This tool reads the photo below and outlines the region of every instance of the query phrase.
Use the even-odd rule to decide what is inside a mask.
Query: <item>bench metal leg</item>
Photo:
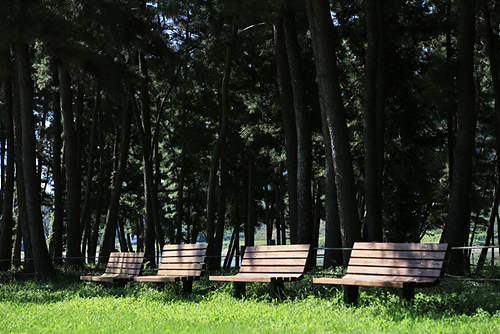
[[[192,289],[193,281],[183,281],[183,292],[187,294],[188,294],[192,293]]]
[[[244,296],[246,292],[246,283],[244,282],[233,282],[234,295],[236,298],[240,298]]]
[[[399,296],[401,300],[406,300],[411,302],[414,297],[414,288],[412,287],[404,287],[400,289],[399,290]]]
[[[271,297],[272,299],[276,298],[280,298],[283,294],[284,289],[284,285],[283,281],[274,281],[270,283],[271,287]]]
[[[346,304],[358,305],[357,304],[359,293],[359,287],[357,286],[348,285],[344,285],[344,300]]]

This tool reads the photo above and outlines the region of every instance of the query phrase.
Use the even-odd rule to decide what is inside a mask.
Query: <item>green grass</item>
[[[362,288],[359,305],[355,307],[347,306],[342,299],[342,290],[335,286],[318,285],[312,284],[312,276],[308,275],[303,281],[286,284],[286,297],[281,300],[270,300],[267,284],[247,284],[247,298],[239,300],[232,298],[232,284],[210,282],[205,278],[194,284],[194,294],[183,296],[180,285],[174,284],[159,287],[153,284],[130,283],[123,287],[111,285],[79,282],[76,274],[60,273],[58,283],[28,282],[15,281],[7,275],[0,276],[0,333],[242,333],[431,333],[500,333],[500,285],[493,283],[456,282],[446,281],[437,287],[418,290],[414,303],[400,302],[395,290],[376,288]],[[492,276],[499,273],[491,270]]]

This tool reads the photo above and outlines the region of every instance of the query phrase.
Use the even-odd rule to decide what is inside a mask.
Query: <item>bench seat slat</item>
[[[308,254],[307,252],[283,252],[279,251],[271,252],[249,252],[245,251],[244,255],[244,258],[253,259],[290,259],[303,258],[301,259],[307,258]]]
[[[134,275],[138,275],[140,271],[140,270],[135,269],[119,268],[107,268],[105,272],[105,274],[123,274]]]
[[[302,279],[303,275],[301,274],[297,274],[289,275],[277,273],[271,274],[265,275],[267,274],[258,274],[260,275],[252,274],[243,274],[239,273],[239,274],[232,276],[210,276],[209,279],[211,281],[215,281],[238,282],[258,282],[269,283],[280,280],[287,281],[291,281],[298,280]]]
[[[420,251],[401,251],[379,250],[353,250],[351,253],[351,257],[358,258],[373,258],[396,259],[416,259],[439,260],[443,260],[445,256],[445,252],[425,252],[424,254]]]
[[[441,269],[443,265],[442,261],[438,260],[434,261],[424,260],[413,260],[391,259],[367,258],[351,258],[349,262],[349,266],[374,266],[395,267],[418,268],[437,269]]]
[[[325,284],[338,284],[344,286],[344,299],[348,302],[356,302],[358,295],[358,286],[366,286],[389,287],[400,289],[400,297],[409,300],[413,297],[415,287],[427,287],[437,285],[442,274],[449,247],[448,244],[407,244],[385,243],[363,243],[354,243],[346,275],[341,278],[314,278],[312,283]]]
[[[97,276],[80,276],[80,280],[88,281],[105,282],[130,281],[134,276],[139,275],[142,268],[142,264],[144,260],[144,252],[135,253],[131,252],[120,253],[116,252],[111,252],[104,274]]]
[[[204,256],[200,256],[172,257],[167,257],[169,256],[163,257],[162,255],[161,262],[161,263],[166,264],[172,264],[193,263],[204,263],[205,259],[205,257]]]
[[[447,251],[448,245],[441,243],[378,243],[362,242],[358,242],[353,245],[353,249],[358,250],[358,249],[375,250],[389,250],[402,251],[406,250],[429,251],[438,251],[440,252]]]
[[[301,280],[305,269],[306,260],[310,249],[310,245],[274,245],[272,246],[257,246],[247,247],[244,253],[241,266],[238,274],[230,276],[210,276],[208,280],[213,281],[234,282],[234,291],[236,296],[240,296],[244,291],[246,283],[257,282],[270,283],[273,288],[273,296],[282,288],[282,283]]]
[[[301,273],[305,270],[303,266],[242,266],[239,272],[242,273]]]
[[[430,277],[434,277],[438,278],[441,274],[441,270],[437,269],[418,269],[404,268],[382,267],[360,266],[349,266],[347,272],[349,274],[377,275],[390,276],[415,276]]]
[[[112,263],[108,263],[108,267],[111,268],[120,268],[131,269],[135,269],[140,270],[142,263],[121,263],[116,262]]]
[[[281,259],[254,259],[244,258],[242,261],[241,266],[267,266],[282,265],[284,264],[292,266],[303,266],[306,264],[307,258],[303,258],[297,259],[299,258]]]
[[[173,269],[175,270],[159,270],[157,274],[157,276],[175,276],[173,277],[180,276],[201,276],[202,270],[177,270]]]
[[[262,252],[268,253],[269,252],[303,252],[308,253],[310,248],[310,245],[304,244],[298,244],[294,245],[279,245],[279,247],[275,245],[267,246],[249,246],[245,248],[245,253]]]
[[[162,262],[159,267],[158,269],[161,270],[202,270],[204,265],[203,263],[164,263]]]
[[[162,252],[162,256],[157,275],[143,276],[137,276],[132,280],[140,282],[152,282],[161,283],[176,282],[180,281],[184,282],[184,287],[185,291],[191,291],[191,282],[199,279],[202,274],[202,270],[204,266],[205,259],[208,243],[200,243],[202,244],[178,245],[164,245]]]
[[[182,250],[162,251],[161,257],[163,258],[176,257],[188,257],[205,256],[206,252],[206,249],[199,249],[195,250]]]
[[[185,250],[202,250],[207,248],[207,244],[205,243],[200,243],[198,244],[178,244],[164,245],[162,251]]]

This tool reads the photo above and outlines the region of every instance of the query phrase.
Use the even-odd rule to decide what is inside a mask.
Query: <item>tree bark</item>
[[[60,85],[61,107],[64,134],[64,150],[67,194],[66,199],[67,208],[66,212],[67,230],[67,249],[66,260],[69,265],[83,265],[83,261],[80,247],[82,237],[80,225],[80,209],[81,195],[80,172],[78,161],[78,147],[77,136],[75,128],[72,98],[71,79],[69,69],[67,63],[61,62],[59,65],[59,77]]]
[[[6,145],[7,143],[6,154],[7,161],[5,169],[5,176],[2,180],[2,184],[3,202],[0,241],[0,271],[10,270],[12,257],[12,241],[14,224],[13,213],[14,187],[15,168],[14,159],[14,134],[13,113],[12,76],[10,73],[4,77],[5,124],[4,122]],[[4,59],[3,64],[10,64],[10,51],[0,54]]]
[[[17,41],[13,48],[16,61],[21,120],[22,136],[22,154],[21,158],[23,170],[26,206],[26,210],[33,254],[35,272],[38,279],[47,280],[56,280],[56,275],[46,244],[43,227],[41,212],[40,185],[36,171],[36,142],[33,109],[33,85],[31,79],[31,69],[28,46],[19,41]],[[22,16],[23,10],[22,1],[16,1],[16,8],[17,14]]]
[[[307,0],[307,6],[308,18],[312,37],[320,99],[320,108],[325,111],[331,142],[324,145],[331,145],[335,172],[335,179],[339,209],[339,215],[341,224],[342,240],[343,247],[350,248],[354,242],[360,240],[361,229],[357,210],[356,191],[352,161],[350,150],[348,130],[346,120],[346,114],[343,106],[334,46],[333,42],[335,38],[333,23],[330,13],[330,5],[328,0]],[[344,252],[344,265],[346,266],[350,256],[350,252]]]
[[[31,242],[29,224],[26,205],[26,195],[24,177],[22,158],[23,150],[22,127],[19,85],[19,78],[17,68],[17,63],[14,67],[15,74],[13,77],[13,109],[14,131],[15,138],[14,138],[16,186],[16,193],[17,197],[16,199],[18,214],[17,222],[16,245],[20,249],[15,248],[14,259],[14,264],[17,268],[17,264],[21,265],[21,255],[20,248],[22,243],[24,243],[24,252],[25,258],[24,267],[24,271],[30,273],[34,273],[35,271],[32,246]]]
[[[225,156],[221,156],[220,160],[219,195],[218,211],[217,216],[216,231],[214,241],[214,252],[213,263],[211,268],[216,270],[220,270],[221,257],[222,251],[224,230],[226,219],[225,221],[226,211],[226,203],[228,184],[228,171],[227,160]]]
[[[383,115],[379,115],[377,111],[381,107],[383,96],[379,96],[378,92],[379,88],[379,63],[382,58],[379,54],[383,53],[383,47],[380,42],[381,41],[379,30],[384,21],[379,21],[377,12],[381,11],[381,2],[377,0],[365,0],[365,13],[368,45],[366,50],[364,92],[364,134],[365,156],[365,188],[366,210],[365,224],[366,228],[366,241],[377,241],[381,242],[383,238],[382,227],[382,174],[381,169],[383,164],[379,161],[383,155],[383,147],[380,147],[379,134],[382,130],[379,126],[379,122]]]
[[[485,25],[486,48],[490,62],[490,68],[492,79],[495,102],[496,124],[496,140],[497,152],[500,152],[500,77],[498,51],[498,47],[491,22],[491,13],[487,2],[482,2],[481,11],[482,9]],[[491,208],[489,222],[486,235],[483,246],[489,246],[494,236],[494,227],[495,219],[498,214],[498,208],[500,201],[500,160],[497,155],[496,177],[497,179],[497,184],[495,188],[493,204]],[[484,266],[488,250],[486,247],[481,252],[476,268],[476,273],[479,273]]]
[[[54,204],[53,208],[54,212],[54,218],[51,242],[51,252],[53,256],[53,260],[55,264],[62,265],[63,261],[63,236],[64,224],[63,195],[64,191],[63,188],[62,161],[61,157],[62,149],[62,118],[60,106],[61,103],[59,89],[54,89],[53,100],[54,116],[53,123],[54,134],[53,143],[53,162],[54,192]],[[58,72],[53,72],[53,84],[54,88],[58,88],[59,86]]]
[[[327,248],[342,248],[341,227],[337,197],[337,191],[335,181],[335,173],[334,169],[332,148],[330,144],[331,142],[327,119],[325,111],[322,108],[321,112],[322,120],[322,129],[325,146],[325,182],[326,186],[325,195],[325,245],[324,260],[323,264],[324,268],[328,268],[343,265],[343,255],[342,251],[329,249]]]
[[[228,128],[228,120],[230,108],[229,99],[229,85],[232,68],[232,61],[238,29],[237,23],[233,23],[231,35],[227,45],[226,52],[224,70],[222,81],[221,94],[221,117],[219,135],[217,141],[215,142],[211,160],[209,182],[207,193],[206,226],[207,241],[209,245],[207,251],[207,256],[214,256],[214,250],[215,214],[216,207],[215,203],[217,176],[221,151],[226,139]]]
[[[298,43],[297,34],[295,23],[295,12],[292,10],[287,10],[284,16],[284,24],[286,51],[288,59],[293,95],[294,106],[297,137],[297,205],[298,215],[297,238],[297,243],[310,244],[312,241],[312,232],[313,228],[312,215],[311,181],[312,173],[312,151],[311,136],[309,120],[310,116],[307,110],[305,99],[305,91],[300,54],[300,48]]]
[[[290,71],[286,51],[282,14],[280,14],[280,19],[274,26],[274,38],[276,57],[277,73],[283,122],[283,129],[285,137],[288,187],[290,236],[292,245],[297,243],[298,209],[297,198],[297,133],[295,121],[295,116],[293,102],[293,92],[291,84]]]
[[[128,98],[127,98],[123,112],[122,123],[121,127],[120,154],[117,168],[113,184],[111,196],[107,212],[105,225],[101,241],[99,256],[99,263],[107,263],[111,251],[113,250],[115,241],[115,234],[117,227],[118,220],[119,202],[123,183],[125,176],[126,167],[128,158],[130,141],[131,115],[132,101]]]
[[[90,246],[91,240],[91,212],[90,208],[91,204],[92,182],[94,178],[94,158],[96,146],[96,136],[98,129],[97,125],[99,121],[98,113],[100,106],[101,92],[97,88],[96,93],[94,109],[92,113],[92,124],[90,136],[87,171],[84,201],[80,219],[80,225],[84,232],[84,241],[82,244],[82,255],[85,257],[87,240]]]
[[[444,239],[451,247],[462,247],[467,245],[469,233],[471,208],[470,203],[473,171],[472,160],[474,151],[476,119],[475,109],[474,66],[474,58],[473,54],[475,34],[475,1],[461,0],[458,3],[458,34],[457,53],[458,61],[457,84],[457,140],[455,152],[455,161],[453,169],[453,175],[450,208]],[[459,250],[452,250],[448,267],[449,272],[460,275],[469,270],[467,262],[466,252]]]
[[[245,234],[245,246],[255,246],[255,227],[257,219],[256,205],[255,200],[255,181],[255,172],[254,157],[250,156],[248,159],[248,205],[248,209],[247,224]]]

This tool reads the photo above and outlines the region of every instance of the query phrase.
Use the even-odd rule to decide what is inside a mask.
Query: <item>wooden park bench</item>
[[[139,282],[153,282],[162,283],[182,281],[183,283],[183,289],[186,293],[190,293],[192,290],[192,284],[194,280],[199,280],[204,266],[208,243],[201,243],[199,244],[169,245],[165,245],[162,250],[161,261],[158,270],[157,275],[147,276],[137,276],[133,278],[134,281]]]
[[[136,276],[140,274],[144,258],[144,253],[140,252],[136,253],[132,252],[111,252],[104,274],[97,276],[80,276],[80,280],[87,281],[106,282],[110,283],[115,282],[124,282],[131,281]]]
[[[239,272],[235,275],[231,276],[210,276],[209,281],[218,281],[233,282],[234,291],[235,297],[240,297],[245,294],[246,283],[253,282],[261,282],[270,283],[272,290],[271,292],[273,297],[279,295],[283,289],[283,283],[293,281],[302,280],[306,263],[310,249],[310,245],[275,245],[273,246],[256,246],[246,247]]]
[[[444,267],[449,249],[448,244],[428,243],[373,243],[359,242],[354,244],[346,274],[343,278],[314,278],[312,283],[325,284],[339,284],[344,286],[344,300],[348,303],[356,304],[358,296],[358,286],[367,286],[397,288],[402,299],[411,300],[414,296],[414,287],[429,287],[437,285],[444,272]]]

